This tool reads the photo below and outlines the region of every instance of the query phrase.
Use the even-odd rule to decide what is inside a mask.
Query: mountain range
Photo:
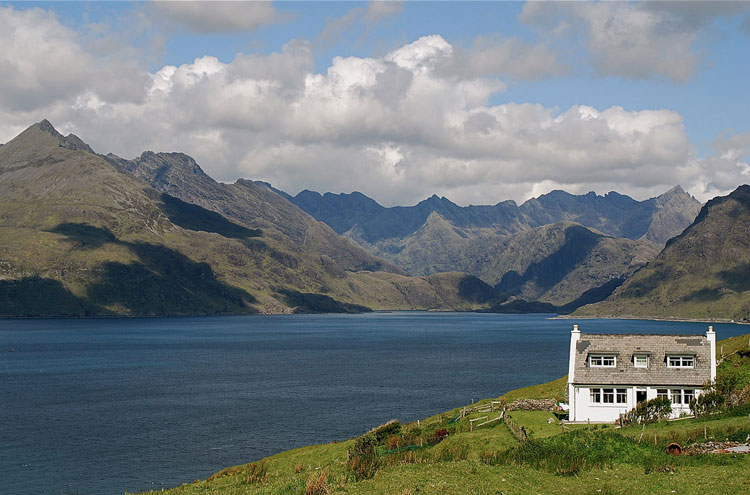
[[[750,321],[750,186],[742,185],[728,195],[712,199],[703,206],[695,221],[678,236],[670,240],[655,260],[637,272],[616,290],[608,300],[582,308],[576,314],[584,316],[619,316],[727,319],[738,321]]]
[[[655,198],[641,202],[617,193],[575,195],[557,190],[518,205],[510,200],[490,206],[460,206],[436,195],[411,207],[384,207],[362,194],[319,194],[306,190],[292,197],[263,182],[241,179],[232,184],[216,182],[187,154],[146,152],[134,159],[98,154],[78,136],[59,134],[49,122],[41,121],[0,147],[0,316],[75,316],[335,312],[407,309],[471,310],[511,312],[553,311],[587,315],[750,319],[750,268],[750,187],[744,185],[728,196],[716,198],[703,206],[678,186]]]
[[[182,154],[145,153],[133,161],[97,154],[76,135],[61,136],[48,121],[41,121],[0,147],[0,315],[21,316],[143,315],[364,311],[370,309],[424,309],[439,308],[472,309],[493,291],[473,277],[456,273],[407,278],[401,271],[341,237],[263,185],[241,180],[234,184],[221,184],[208,177],[192,159]]]
[[[426,275],[448,271],[464,272],[477,277],[496,288],[505,300],[516,298],[547,303],[568,309],[606,296],[630,275],[655,257],[668,239],[681,233],[697,215],[701,204],[678,186],[657,197],[642,202],[614,192],[601,196],[592,192],[584,195],[573,195],[563,191],[554,191],[518,205],[510,200],[490,206],[459,206],[445,198],[433,196],[411,207],[384,207],[361,193],[342,194],[320,193],[305,190],[294,196],[284,195],[293,203],[373,254],[391,262],[411,275]]]

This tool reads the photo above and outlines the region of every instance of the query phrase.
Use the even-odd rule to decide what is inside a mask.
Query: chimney
[[[709,326],[706,335],[709,344],[710,350],[710,380],[713,382],[716,378],[716,334],[714,331],[713,326]]]
[[[574,378],[575,363],[577,350],[577,344],[580,338],[581,334],[577,324],[574,324],[571,333],[568,378],[568,392],[569,416],[570,420],[575,421],[576,419],[576,409],[575,405],[576,399],[575,395]]]

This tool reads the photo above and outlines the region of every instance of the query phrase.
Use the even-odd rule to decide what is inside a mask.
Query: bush
[[[625,414],[625,421],[629,423],[637,423],[641,424],[648,423],[652,423],[668,417],[673,410],[670,399],[658,397],[648,401],[641,402],[633,409]]]
[[[449,436],[449,432],[445,429],[439,429],[435,431],[430,440],[431,445],[436,445]]]
[[[690,408],[694,415],[699,416],[704,416],[720,410],[724,407],[726,400],[726,396],[717,390],[712,389],[691,400],[690,404]]]
[[[397,435],[401,432],[402,426],[400,422],[396,420],[392,420],[371,430],[369,433],[372,433],[375,437],[377,445],[381,443],[388,437],[393,435]]]
[[[348,452],[348,460],[347,467],[350,475],[355,481],[372,478],[377,471],[379,466],[377,452],[378,441],[375,432],[371,431],[358,438]]]

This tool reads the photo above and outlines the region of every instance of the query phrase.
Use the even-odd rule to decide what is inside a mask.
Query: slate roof
[[[630,385],[701,386],[710,380],[710,343],[705,335],[665,335],[607,334],[582,334],[576,346],[573,384]],[[695,355],[695,368],[667,368],[665,355]],[[616,367],[588,367],[588,355],[596,353],[617,355]],[[635,352],[649,354],[648,368],[634,368],[632,356]]]

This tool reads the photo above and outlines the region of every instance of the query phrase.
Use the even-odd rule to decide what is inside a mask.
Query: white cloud
[[[677,82],[685,82],[695,74],[702,58],[695,46],[700,34],[719,17],[733,15],[749,6],[741,2],[614,2],[584,3],[580,2],[526,2],[519,20],[537,27],[553,39],[566,38],[579,39],[584,43],[592,66],[601,75],[640,79],[655,77],[667,78]]]
[[[145,95],[148,78],[131,59],[120,57],[117,53],[98,56],[86,50],[75,32],[61,24],[55,15],[38,8],[19,10],[9,7],[0,7],[0,44],[3,48],[0,57],[0,108],[18,112],[27,112],[39,107],[61,101],[69,101],[85,91],[95,92],[102,100],[113,102],[128,101],[133,102],[140,101]]]
[[[630,111],[619,107],[601,109],[578,105],[562,110],[529,103],[490,104],[491,97],[505,90],[505,83],[489,75],[505,69],[455,71],[455,56],[462,51],[437,35],[423,37],[380,57],[335,57],[325,73],[314,73],[312,47],[305,41],[291,41],[280,52],[267,55],[240,54],[228,64],[208,55],[179,66],[165,66],[151,74],[130,65],[108,67],[110,71],[129,69],[128,80],[147,80],[140,98],[116,99],[101,87],[106,76],[93,83],[86,76],[106,73],[69,30],[41,10],[19,11],[0,9],[0,43],[23,50],[22,33],[30,32],[35,40],[27,55],[3,52],[0,61],[10,77],[0,79],[0,140],[7,140],[31,123],[47,117],[64,132],[75,132],[97,150],[132,158],[145,150],[182,151],[193,156],[208,173],[218,179],[232,181],[239,177],[267,180],[292,194],[303,188],[337,192],[359,190],[386,204],[412,204],[436,192],[461,204],[491,204],[507,198],[521,200],[554,186],[577,192],[618,190],[641,198],[656,194],[679,182],[701,198],[730,190],[748,177],[748,136],[731,136],[716,142],[716,154],[702,159],[693,154],[680,114],[669,110]],[[27,78],[38,86],[32,91],[14,82],[16,78]],[[25,98],[23,106],[7,104],[8,97]],[[43,72],[51,67],[62,79],[55,80]],[[59,48],[62,66],[53,57]],[[54,54],[45,59],[45,49]]]
[[[148,3],[146,8],[153,16],[170,25],[183,28],[195,33],[206,34],[234,32],[250,32],[262,25],[274,22],[277,17],[277,12],[270,1],[254,1],[250,2],[228,1],[157,1]]]
[[[531,80],[563,73],[566,69],[558,61],[556,55],[552,53],[546,45],[540,44],[529,44],[515,38],[503,39],[495,37],[478,37],[470,50],[458,50],[453,59],[451,69],[457,72],[479,76],[493,75],[508,76],[523,80]]]

